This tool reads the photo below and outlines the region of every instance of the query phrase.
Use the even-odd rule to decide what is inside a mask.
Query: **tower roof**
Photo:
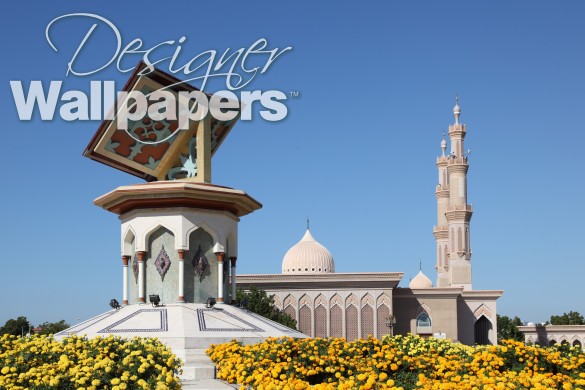
[[[282,274],[321,273],[335,273],[335,267],[333,258],[329,251],[322,245],[316,241],[307,227],[306,233],[300,241],[288,250],[283,259],[282,266]]]
[[[459,118],[461,111],[461,109],[459,105],[458,104],[458,95],[456,95],[456,104],[453,109],[454,114],[455,118],[455,124],[459,124]]]
[[[418,274],[411,281],[409,285],[410,290],[411,289],[415,289],[432,288],[433,286],[432,281],[420,270]]]

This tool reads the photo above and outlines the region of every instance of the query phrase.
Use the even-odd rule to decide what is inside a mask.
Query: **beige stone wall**
[[[395,291],[394,304],[394,312],[397,318],[395,334],[417,334],[416,321],[419,314],[424,310],[430,315],[432,323],[431,333],[445,333],[447,338],[455,341],[458,340],[458,322],[453,320],[457,317],[457,300],[458,294],[450,294],[450,296],[413,293],[413,290],[402,288]]]
[[[546,326],[522,326],[518,328],[525,334],[525,342],[545,346],[550,346],[556,344],[568,343],[574,346],[585,346],[585,325],[550,325]]]
[[[480,291],[476,291],[472,293],[476,296],[466,296],[466,291],[458,301],[458,315],[459,337],[459,341],[468,345],[475,345],[475,324],[482,316],[489,320],[491,327],[489,331],[489,340],[491,344],[497,344],[497,329],[496,306],[496,299],[500,296],[491,296],[487,294],[483,296],[479,295]]]
[[[365,338],[369,335],[379,338],[388,333],[384,320],[392,311],[392,289],[347,289],[325,290],[312,289],[306,290],[284,290],[266,289],[267,294],[275,296],[275,305],[280,309],[293,316],[297,321],[297,328],[304,333],[312,337],[343,337],[349,340],[360,337]]]

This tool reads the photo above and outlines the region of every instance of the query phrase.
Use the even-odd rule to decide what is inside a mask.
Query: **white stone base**
[[[286,336],[296,338],[307,338],[308,336],[251,312],[225,304],[208,309],[204,304],[175,303],[156,307],[142,304],[124,306],[118,310],[111,310],[56,334],[55,338],[59,340],[71,334],[82,335],[92,338],[99,336],[107,338],[110,334],[124,338],[141,337],[155,337],[170,348],[183,362],[182,380],[215,379],[215,367],[204,351],[211,345],[230,342],[235,339],[245,344],[263,342],[266,338]]]

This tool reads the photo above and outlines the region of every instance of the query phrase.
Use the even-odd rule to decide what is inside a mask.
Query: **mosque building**
[[[404,272],[348,273],[336,273],[334,260],[330,252],[313,237],[307,224],[307,230],[301,240],[287,251],[282,262],[282,274],[237,275],[237,285],[245,289],[255,286],[274,296],[276,307],[295,318],[299,332],[314,337],[343,337],[350,341],[360,337],[367,338],[369,334],[378,337],[388,334],[416,334],[426,337],[432,336],[451,339],[467,344],[497,344],[496,300],[503,294],[502,290],[472,290],[470,234],[470,221],[473,211],[472,206],[467,203],[467,173],[469,165],[464,146],[467,127],[459,122],[461,109],[457,101],[454,109],[455,123],[449,126],[450,154],[446,154],[447,142],[444,136],[441,143],[442,155],[437,158],[438,182],[435,193],[437,198],[438,222],[433,231],[437,246],[436,285],[421,271],[410,282],[408,288],[398,287]]]

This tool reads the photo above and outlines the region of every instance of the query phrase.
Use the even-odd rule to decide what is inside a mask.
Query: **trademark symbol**
[[[298,97],[300,96],[300,92],[298,91],[292,91],[290,92],[289,92],[291,97]]]

